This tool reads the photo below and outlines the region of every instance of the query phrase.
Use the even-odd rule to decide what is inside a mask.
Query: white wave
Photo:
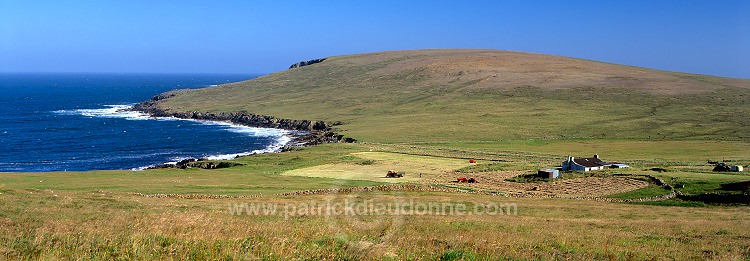
[[[141,112],[131,111],[132,105],[104,105],[108,108],[92,109],[60,110],[53,112],[64,115],[80,115],[88,117],[121,118],[129,120],[182,120],[196,122],[207,125],[214,125],[221,126],[223,130],[255,137],[272,137],[276,141],[265,148],[251,151],[230,154],[214,155],[203,157],[209,160],[228,160],[243,156],[247,156],[257,154],[278,152],[293,139],[289,136],[294,132],[288,130],[267,128],[249,127],[228,122],[212,121],[189,119],[183,119],[171,117],[152,117],[149,115]],[[166,162],[159,165],[175,165],[180,161],[189,158],[181,158],[177,159],[172,159],[175,161]],[[131,169],[135,171],[142,170],[156,166],[150,165]]]
[[[259,154],[280,152],[282,148],[292,140],[288,131],[275,129],[264,129],[262,133],[265,134],[273,134],[279,138],[276,138],[274,143],[263,149],[255,150],[246,152],[227,154],[213,155],[200,158],[210,160],[231,160],[240,157]],[[178,158],[173,158],[171,161],[160,164],[144,166],[142,167],[132,168],[131,171],[142,171],[160,165],[177,165],[181,161],[192,158],[180,157]],[[235,126],[244,129],[263,129],[261,128],[257,128],[241,126]],[[212,122],[209,124],[219,124],[224,125],[230,123],[220,123]]]
[[[53,112],[64,115],[79,115],[89,117],[120,118],[131,120],[180,120],[196,122],[207,125],[215,125],[222,126],[224,130],[230,131],[236,133],[246,134],[250,136],[261,137],[279,137],[288,134],[289,131],[279,129],[265,128],[250,127],[227,122],[190,119],[184,119],[172,117],[153,117],[144,113],[130,110],[134,105],[103,105],[107,108],[93,109],[57,110]]]
[[[211,160],[229,160],[234,159],[238,157],[253,155],[258,154],[279,152],[282,148],[292,140],[292,138],[285,134],[278,136],[275,143],[268,146],[264,149],[255,150],[247,152],[238,153],[230,154],[216,155],[205,157],[206,159]]]
[[[65,115],[79,115],[89,117],[118,118],[124,118],[130,120],[144,120],[151,119],[150,115],[140,112],[128,110],[133,107],[130,105],[103,105],[107,108],[93,109],[84,109],[66,110],[62,110],[54,111],[54,113]]]
[[[240,125],[228,122],[214,121],[197,120],[187,119],[191,121],[196,121],[203,124],[208,125],[214,125],[221,126],[223,129],[231,132],[243,134],[256,137],[280,137],[289,133],[289,131],[280,129],[251,127]]]
[[[154,164],[146,166],[138,167],[129,169],[132,171],[141,171],[158,166],[165,165],[177,165],[178,162],[189,158],[182,158],[175,161],[166,162],[161,164]]]

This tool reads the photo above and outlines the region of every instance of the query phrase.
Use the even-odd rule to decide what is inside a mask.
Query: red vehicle
[[[457,177],[457,182],[464,183],[476,183],[477,181],[473,177],[469,178],[463,177],[459,177],[458,179]]]

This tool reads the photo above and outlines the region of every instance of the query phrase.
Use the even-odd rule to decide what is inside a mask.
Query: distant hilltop
[[[423,84],[436,84],[447,83],[462,84],[477,88],[512,88],[522,86],[532,86],[547,89],[573,88],[584,86],[616,88],[620,87],[655,93],[676,94],[705,92],[728,86],[750,88],[750,81],[737,79],[718,77],[708,77],[704,78],[700,75],[663,71],[639,67],[629,66],[558,56],[510,51],[462,49],[442,49],[438,50],[396,51],[330,57],[330,63],[326,66],[367,67],[374,69],[363,75],[349,75],[361,80],[369,80],[368,76],[376,76],[384,74],[393,75],[420,72]],[[290,69],[322,63],[329,58],[319,58],[291,64]]]
[[[337,56],[299,62],[282,71],[247,81],[180,93],[158,101],[154,106],[167,111],[224,113],[243,112],[286,119],[337,122],[336,132],[363,141],[392,142],[425,142],[484,141],[524,139],[579,139],[583,138],[749,140],[750,136],[750,80],[672,72],[565,57],[512,51],[461,49],[394,51]]]

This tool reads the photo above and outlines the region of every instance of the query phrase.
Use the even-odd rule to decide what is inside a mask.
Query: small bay
[[[147,100],[160,93],[176,89],[203,88],[215,85],[252,79],[259,75],[229,74],[52,74],[30,73],[2,73],[0,79],[0,172],[82,171],[93,170],[135,169],[192,158],[228,159],[236,156],[278,150],[288,139],[284,130],[253,128],[222,123],[147,117],[143,114],[124,110],[136,103]]]

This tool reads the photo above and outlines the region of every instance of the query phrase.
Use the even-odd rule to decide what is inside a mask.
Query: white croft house
[[[592,158],[575,158],[571,156],[568,156],[567,160],[562,163],[562,171],[582,171],[586,172],[588,171],[599,170],[607,168],[625,168],[629,167],[628,165],[614,162],[605,162],[600,159],[597,154]]]

